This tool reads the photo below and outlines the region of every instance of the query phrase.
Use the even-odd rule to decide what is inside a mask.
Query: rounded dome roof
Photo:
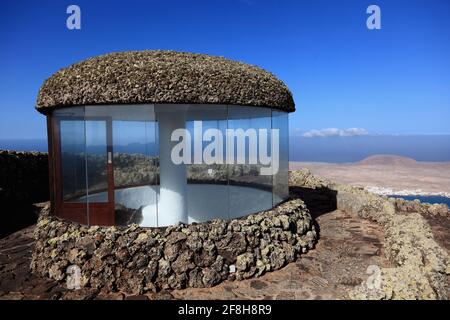
[[[223,104],[270,107],[289,112],[296,111],[291,92],[283,82],[270,73],[258,67],[220,57],[198,54],[169,51],[131,51],[108,54],[91,58],[59,70],[44,82],[38,94],[36,109],[41,113],[45,113],[55,108],[82,105],[110,104],[164,103],[207,104]]]

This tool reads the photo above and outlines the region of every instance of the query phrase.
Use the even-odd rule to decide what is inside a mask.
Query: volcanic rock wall
[[[271,210],[228,221],[221,220],[189,225],[180,224],[165,228],[144,228],[134,225],[127,227],[90,227],[63,221],[48,215],[48,208],[44,210],[35,229],[36,244],[31,265],[33,271],[61,282],[67,281],[73,282],[73,270],[78,270],[79,277],[78,286],[113,291],[118,290],[134,294],[165,289],[178,289],[188,287],[211,287],[226,279],[243,279],[259,276],[266,272],[279,269],[313,247],[317,240],[317,236],[313,221],[304,203],[298,199],[292,199]]]
[[[2,205],[0,212],[2,217],[0,224],[0,237],[4,236],[36,222],[38,218],[32,203],[47,201],[49,197],[48,172],[48,157],[47,153],[33,152],[20,152],[4,150],[0,150],[0,201]]]

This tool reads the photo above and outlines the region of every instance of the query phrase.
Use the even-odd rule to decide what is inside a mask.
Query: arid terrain
[[[307,168],[314,174],[341,183],[364,187],[370,186],[375,187],[389,188],[395,191],[409,190],[412,191],[420,189],[423,193],[445,193],[450,194],[450,162],[421,162],[408,158],[398,156],[386,155],[378,155],[369,157],[359,162],[338,164],[313,162],[290,162],[290,170],[296,170],[302,168]]]

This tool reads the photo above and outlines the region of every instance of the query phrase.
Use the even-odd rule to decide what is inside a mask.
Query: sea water
[[[442,196],[425,196],[411,195],[407,196],[399,195],[391,195],[388,197],[399,198],[400,198],[411,201],[417,199],[421,201],[423,203],[437,204],[442,203],[447,204],[450,208],[450,198]]]

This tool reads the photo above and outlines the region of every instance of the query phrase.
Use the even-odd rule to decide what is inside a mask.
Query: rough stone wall
[[[0,150],[0,202],[2,205],[0,211],[1,216],[0,227],[0,238],[35,223],[37,219],[37,214],[35,209],[33,203],[45,201],[49,200],[48,169],[48,157],[47,153],[33,152],[20,152],[5,150]]]
[[[21,203],[25,202],[32,203],[46,201],[49,199],[48,175],[48,157],[47,153],[33,152],[21,152],[5,150],[0,150],[0,200],[2,203],[7,202],[16,202]]]
[[[417,212],[425,215],[438,216],[446,217],[449,213],[449,207],[445,204],[435,204],[423,203],[418,200],[414,200],[412,201],[406,200],[399,198],[389,198],[389,200],[395,207],[396,211],[402,212],[411,213]]]
[[[144,228],[134,225],[125,228],[113,227],[89,227],[60,220],[48,215],[48,207],[44,208],[35,230],[36,245],[33,254],[31,266],[33,271],[62,282],[74,280],[71,274],[74,265],[80,268],[80,286],[112,291],[119,290],[134,294],[139,294],[148,290],[177,289],[188,287],[211,287],[226,279],[237,280],[259,276],[268,271],[279,269],[313,247],[318,238],[313,222],[304,203],[298,199],[291,199],[271,210],[228,221],[216,220],[206,223],[185,225],[181,224],[165,228]]]
[[[407,204],[404,203],[400,205],[396,202],[368,192],[363,189],[331,182],[314,176],[307,170],[290,172],[290,185],[297,185],[312,188],[321,188],[326,187],[337,192],[336,197],[337,208],[344,211],[357,213],[360,217],[373,220],[383,226],[385,233],[385,248],[387,256],[396,267],[392,268],[381,268],[379,286],[374,286],[364,283],[349,294],[354,299],[448,299],[447,277],[450,273],[450,258],[446,251],[435,241],[429,225],[425,219],[419,212],[429,214],[429,205],[419,205],[415,203],[418,212],[407,211],[403,212],[397,211]]]

